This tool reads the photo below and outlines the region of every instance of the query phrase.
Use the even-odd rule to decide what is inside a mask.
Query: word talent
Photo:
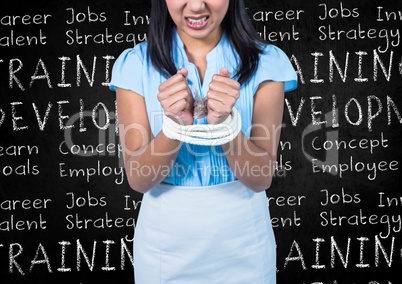
[[[42,29],[38,29],[37,34],[33,35],[19,35],[13,30],[9,31],[8,35],[0,37],[0,47],[20,46],[41,45],[47,45],[47,37],[44,33]],[[52,16],[51,14],[40,14],[30,15],[26,14],[21,16],[17,15],[8,15],[0,17],[0,26],[6,27],[9,26],[16,26],[20,25],[25,26],[34,25],[40,25],[38,26],[50,24]]]

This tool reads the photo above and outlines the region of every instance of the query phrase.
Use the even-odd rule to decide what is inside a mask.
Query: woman
[[[250,23],[242,0],[153,0],[147,42],[124,51],[115,63],[112,74],[111,89],[116,90],[121,142],[125,150],[125,167],[129,184],[135,190],[144,193],[134,238],[134,266],[136,283],[276,283],[275,241],[269,215],[265,192],[270,186],[273,174],[284,104],[284,93],[297,87],[296,75],[286,55],[279,49],[261,41]],[[232,133],[235,138],[220,145],[205,146],[182,141],[171,133],[166,125],[167,121],[175,125],[206,125],[209,130],[236,118],[241,119],[241,132]],[[200,110],[206,117],[199,118]]]

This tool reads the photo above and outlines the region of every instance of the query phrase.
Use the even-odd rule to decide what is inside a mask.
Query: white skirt
[[[134,261],[135,283],[140,284],[173,283],[178,284],[235,283],[272,284],[276,283],[276,246],[265,192],[256,193],[246,187],[238,181],[213,186],[199,187],[190,187],[161,184],[144,194],[134,236]]]

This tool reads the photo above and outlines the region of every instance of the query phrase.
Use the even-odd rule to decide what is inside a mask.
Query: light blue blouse
[[[167,79],[158,72],[147,57],[147,43],[144,42],[125,50],[114,63],[110,88],[113,92],[118,87],[124,89],[131,90],[144,97],[151,128],[154,137],[162,130],[163,110],[157,98],[159,85]],[[231,170],[221,146],[202,146],[183,143],[176,160],[169,174],[163,182],[170,184],[188,186],[202,186],[219,184],[236,180],[236,178]],[[285,82],[285,92],[293,90],[297,87],[297,76],[286,54],[276,46],[267,44],[260,58],[258,69],[251,80],[241,86],[240,96],[235,105],[242,118],[242,132],[248,137],[250,137],[253,108],[253,97],[260,83],[267,80]],[[235,74],[239,62],[238,56],[225,33],[215,48],[207,54],[207,68],[202,85],[196,66],[188,60],[184,47],[184,45],[176,31],[173,40],[173,58],[177,69],[184,68],[188,70],[188,83],[191,90],[197,90],[201,98],[205,96],[208,90],[209,84],[214,74],[218,74],[221,67],[226,67],[231,74]],[[195,120],[195,124],[206,123],[206,118]]]

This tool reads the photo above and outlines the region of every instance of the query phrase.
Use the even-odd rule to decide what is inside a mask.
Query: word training
[[[132,241],[127,236],[117,240],[108,239],[100,241],[98,240],[93,240],[91,245],[87,245],[81,239],[71,240],[63,240],[54,244],[38,243],[35,251],[31,251],[27,248],[25,243],[20,243],[16,242],[7,244],[0,243],[0,254],[2,257],[6,256],[9,264],[8,269],[8,274],[17,274],[25,277],[29,273],[35,273],[36,270],[45,268],[46,273],[53,273],[57,272],[68,273],[89,269],[89,271],[115,271],[119,269],[122,271],[133,267]],[[32,258],[27,267],[23,266],[25,262],[21,262],[21,257],[28,257]],[[48,251],[56,252],[60,252],[58,259],[50,258]],[[75,255],[74,259],[69,259],[65,256],[71,253]]]

